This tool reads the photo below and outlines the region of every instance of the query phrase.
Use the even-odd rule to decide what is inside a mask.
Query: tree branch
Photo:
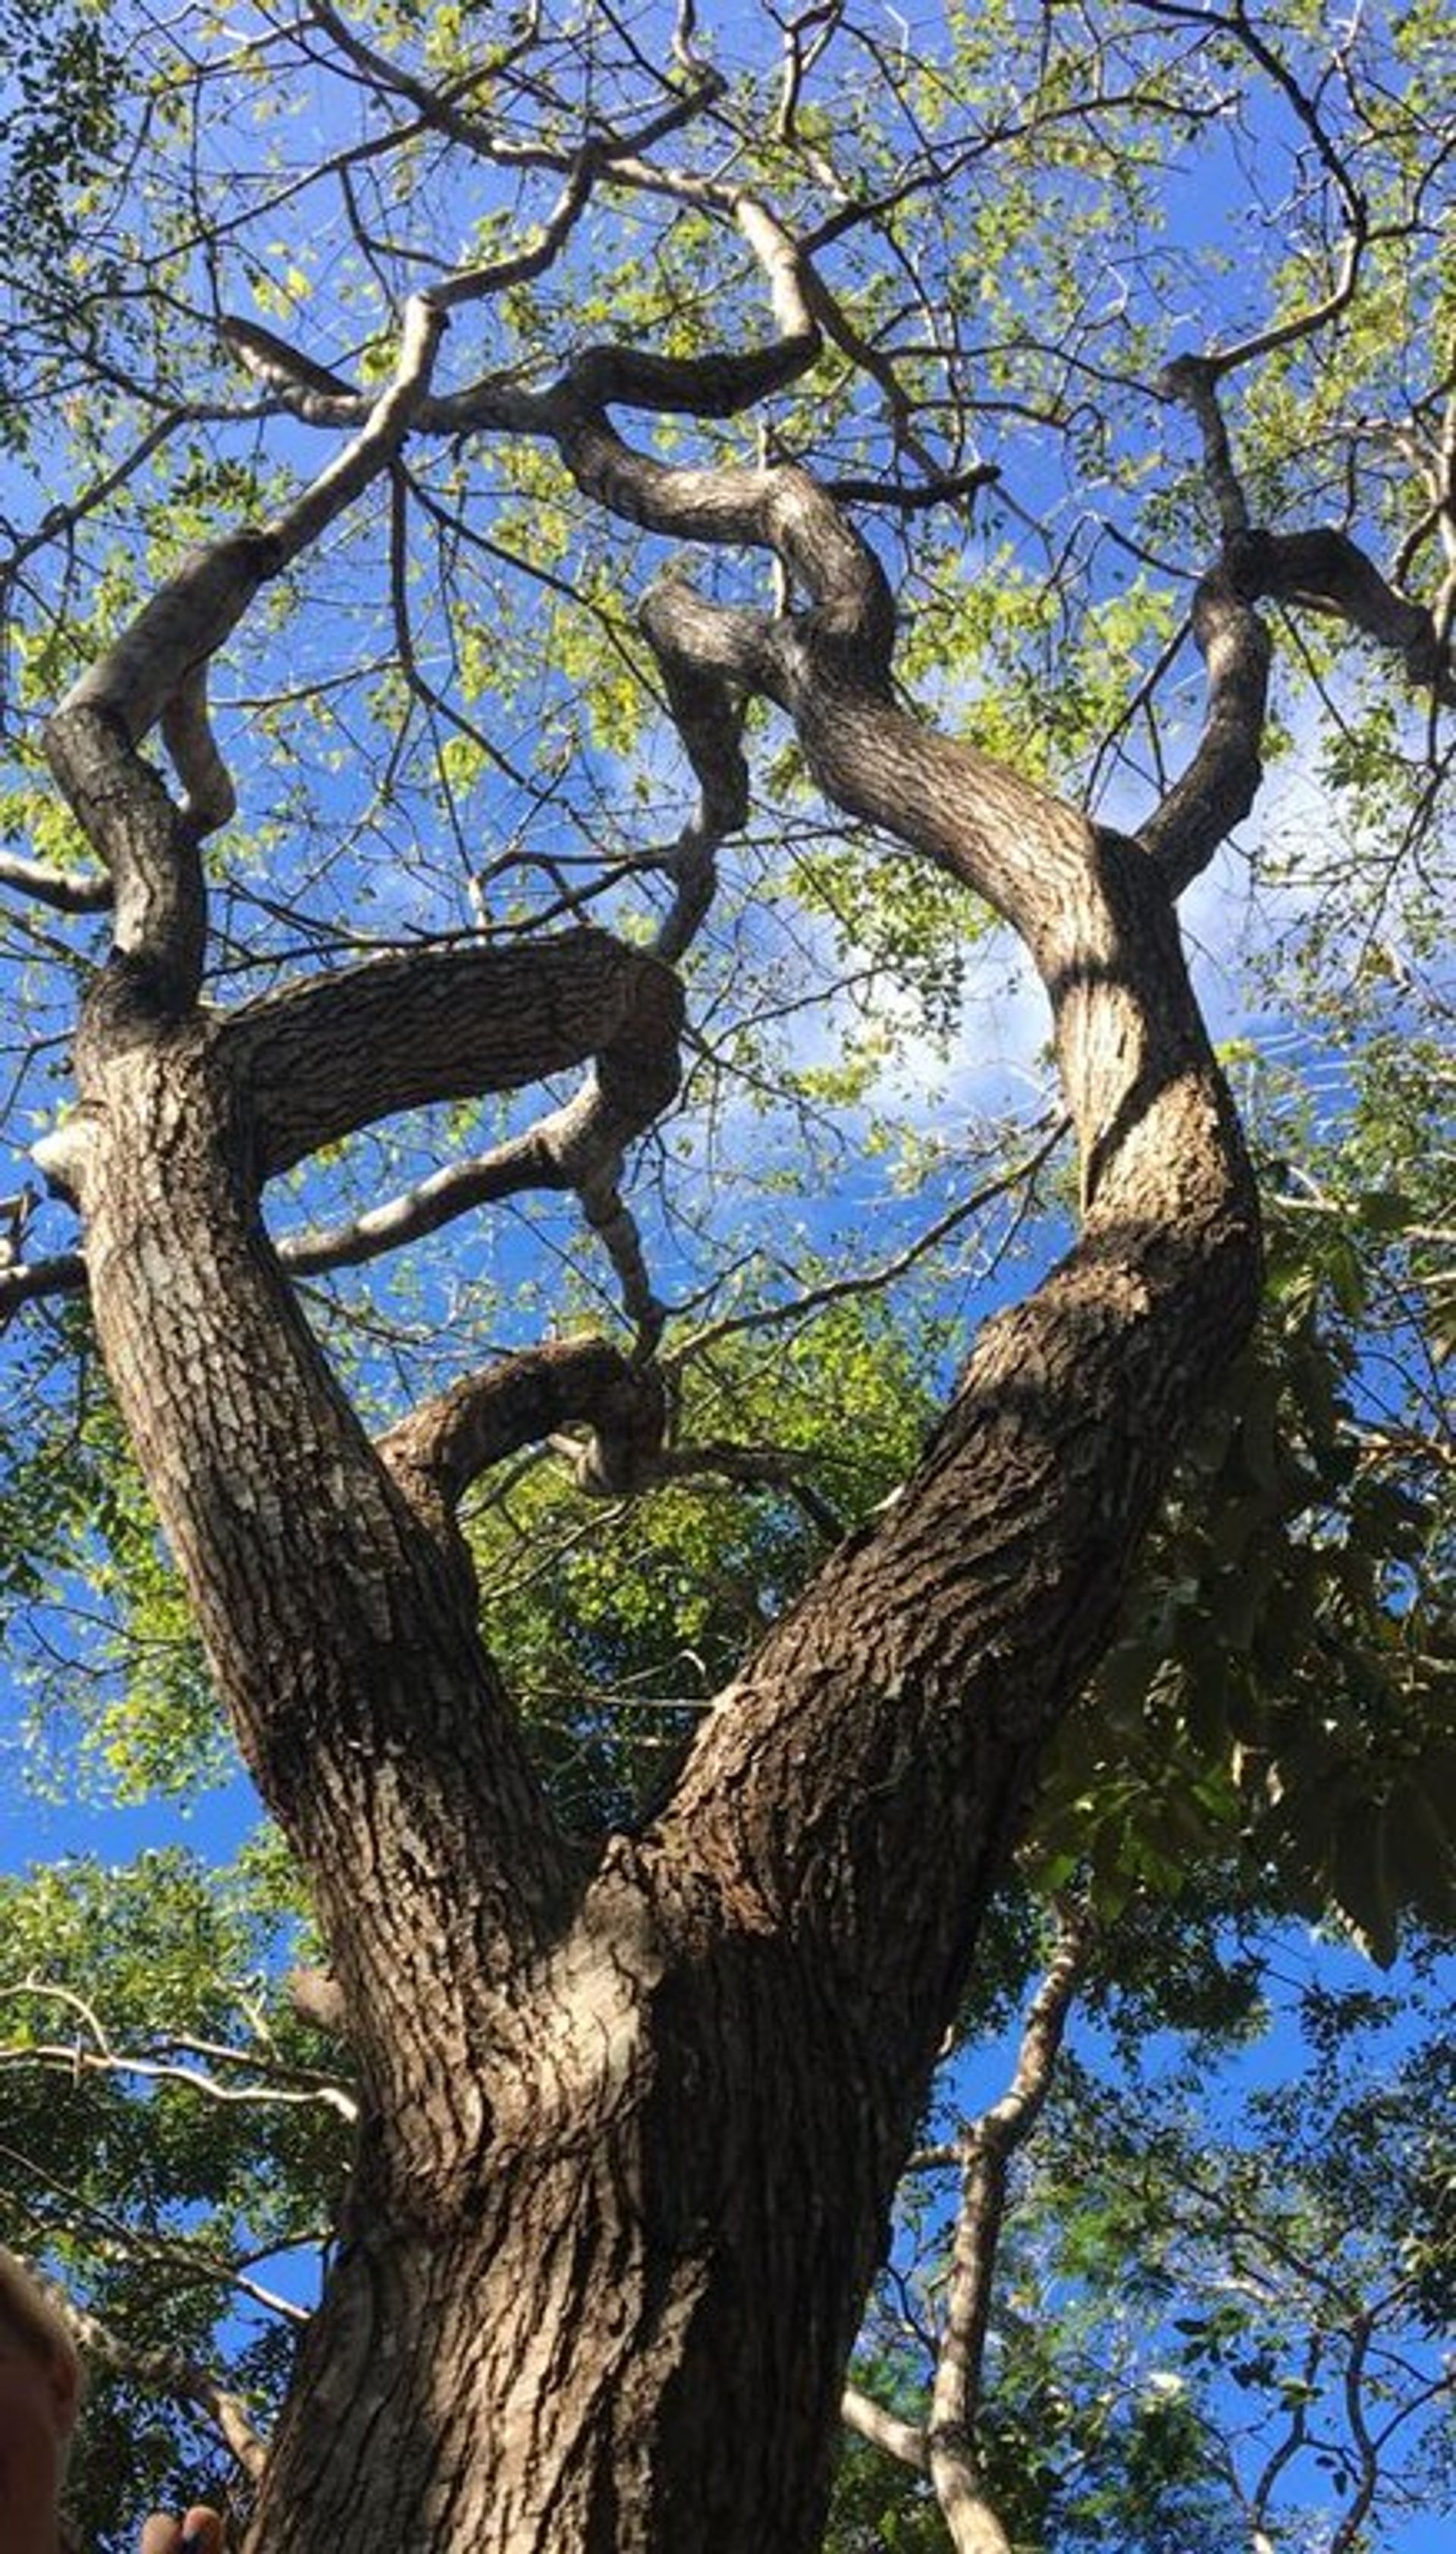
[[[716,854],[721,844],[745,821],[749,805],[747,765],[740,745],[745,702],[716,672],[685,660],[670,647],[659,650],[654,644],[671,715],[700,788],[699,804],[671,851],[670,867],[677,882],[673,903],[654,944],[660,957],[674,961],[684,953],[711,904],[716,882]],[[652,642],[650,615],[640,615],[645,634]]]
[[[954,504],[984,486],[997,484],[1003,474],[997,464],[979,463],[952,473],[935,473],[917,486],[870,478],[841,477],[826,482],[826,492],[839,504],[854,503],[881,506],[901,514],[920,512],[942,504]]]
[[[1047,2102],[1069,2009],[1086,1964],[1092,1938],[1084,1912],[1063,1909],[1056,1950],[1027,2016],[1012,2083],[1004,2095],[962,2131],[963,2178],[952,2245],[945,2323],[932,2391],[928,2432],[931,2479],[957,2554],[1010,2554],[1009,2541],[983,2491],[976,2448],[986,2340],[1012,2158],[1028,2140]]]
[[[815,302],[822,290],[795,241],[760,200],[740,189],[713,189],[715,207],[731,213],[769,284],[778,335],[764,347],[714,351],[697,357],[663,357],[626,343],[587,347],[572,358],[556,382],[538,391],[522,386],[510,371],[487,374],[457,391],[418,398],[411,419],[417,431],[452,437],[482,429],[558,439],[581,409],[623,405],[654,412],[722,418],[736,414],[800,376],[816,361],[823,340]],[[310,424],[360,428],[374,413],[369,400],[358,392],[330,398],[307,384],[319,369],[267,330],[272,381],[296,373],[295,412]],[[450,292],[449,282],[434,291]]]
[[[1332,615],[1399,656],[1411,684],[1430,688],[1446,706],[1456,706],[1456,681],[1434,611],[1393,588],[1356,543],[1340,530],[1323,527],[1294,533],[1256,532],[1250,572],[1257,573],[1264,594]]]
[[[85,1259],[80,1252],[69,1252],[39,1261],[0,1267],[0,1323],[7,1322],[24,1303],[84,1292],[87,1282]]]
[[[806,1450],[768,1445],[744,1445],[717,1439],[675,1445],[650,1461],[648,1476],[650,1485],[714,1474],[749,1488],[779,1489],[792,1498],[828,1545],[841,1543],[847,1530],[843,1520],[805,1475],[809,1457]]]
[[[427,386],[445,315],[421,295],[407,306],[397,371],[348,447],[271,524],[225,537],[184,563],[66,696],[47,726],[46,749],[57,783],[114,877],[117,955],[163,1008],[180,1011],[195,997],[202,968],[205,907],[197,843],[232,815],[235,795],[211,734],[205,699],[206,667],[262,586],[303,548],[389,464]],[[158,720],[184,790],[179,808],[136,752]]]
[[[1167,400],[1188,406],[1198,426],[1203,448],[1203,468],[1224,539],[1231,539],[1250,528],[1250,512],[1247,498],[1234,466],[1227,430],[1217,393],[1218,368],[1210,357],[1188,353],[1176,358],[1165,368],[1156,387]]]
[[[1084,1913],[1063,1909],[1056,1951],[1027,2016],[1012,2082],[1005,2094],[976,2120],[962,2125],[954,2149],[962,2165],[961,2194],[954,2228],[946,2308],[927,2424],[923,2427],[888,2413],[855,2387],[847,2388],[841,2407],[843,2417],[860,2435],[931,2479],[955,2554],[1011,2554],[1010,2540],[982,2485],[975,2447],[988,2321],[1011,2159],[1029,2138],[1048,2098],[1067,2016],[1089,1953],[1090,1931]]]
[[[1266,628],[1228,561],[1235,553],[1232,544],[1224,562],[1199,581],[1191,609],[1192,632],[1205,663],[1207,690],[1201,738],[1187,768],[1139,830],[1139,840],[1161,867],[1174,898],[1199,873],[1228,835],[1252,808],[1263,776],[1262,750],[1272,650]]]
[[[676,1092],[681,995],[674,975],[656,960],[597,930],[580,930],[529,944],[419,950],[301,980],[222,1017],[213,1034],[213,1052],[248,1100],[261,1178],[275,1177],[314,1151],[386,1115],[426,1103],[517,1089],[595,1057],[595,1080],[589,1090],[521,1142],[556,1172],[549,1185],[589,1183],[606,1156],[650,1124]],[[510,1174],[525,1170],[525,1152],[517,1151]]]
[[[1045,1718],[1081,1683],[1121,1562],[1090,1565],[1091,1552],[1124,1554],[1149,1511],[1183,1391],[1200,1390],[1253,1310],[1258,1259],[1253,1190],[1233,1119],[1186,984],[1167,885],[1145,854],[965,743],[925,728],[898,705],[891,686],[894,605],[876,558],[815,479],[798,467],[678,469],[629,446],[570,381],[556,393],[555,439],[579,486],[613,512],[671,537],[753,547],[780,561],[801,604],[784,617],[709,605],[675,577],[652,589],[642,619],[660,658],[739,690],[763,691],[788,711],[813,773],[836,804],[908,845],[986,898],[1023,936],[1051,994],[1063,1080],[1082,1149],[1087,1212],[1081,1245],[1026,1305],[986,1326],[942,1432],[894,1506],[845,1542],[704,1723],[647,1847],[656,1862],[725,1875],[734,1922],[810,1931],[851,1900],[860,1927],[895,1898],[887,1871],[937,1829],[967,1890],[987,1885],[980,1858],[1004,1847]],[[943,2010],[957,1964],[945,1940],[891,1938],[887,1915],[864,1958],[880,2001],[899,1992],[907,2016]],[[925,1574],[932,1552],[959,1556],[928,1607]],[[996,1744],[1013,1692],[1028,1755]],[[1058,1450],[1068,1428],[1099,1449],[1090,1470]],[[786,254],[780,269],[808,307],[802,262]],[[873,1821],[848,1808],[862,1783],[877,1805]],[[970,1648],[961,1658],[954,1623],[963,1600]],[[1005,1586],[1005,1601],[985,1611],[986,1585]],[[1042,1595],[1055,1584],[1059,1632]],[[862,1645],[873,1621],[876,1664]]]
[[[223,2283],[291,2326],[303,2326],[309,2321],[309,2310],[266,2287],[236,2263],[204,2249],[189,2237],[164,2235],[128,2224],[126,2220],[94,2205],[79,2189],[57,2177],[22,2150],[3,2143],[0,2156],[16,2167],[96,2234],[167,2268],[178,2271],[188,2282]]]
[[[108,2368],[200,2415],[245,2475],[254,2482],[262,2476],[270,2451],[243,2398],[223,2386],[211,2372],[177,2352],[125,2342],[97,2317],[74,2301],[67,2292],[36,2264],[27,2261],[26,2269],[57,2311],[85,2358],[96,2366]]]
[[[110,876],[57,871],[18,855],[0,852],[0,885],[12,888],[57,911],[74,914],[94,912],[111,907],[115,887]]]
[[[360,38],[328,0],[311,0],[309,13],[375,86],[397,95],[415,107],[421,122],[492,165],[567,170],[573,155],[547,146],[506,143],[487,120],[460,112],[451,93],[409,72],[397,59],[378,52]],[[604,162],[645,151],[687,123],[722,96],[728,83],[716,69],[692,60],[684,44],[674,37],[673,57],[692,78],[694,87],[642,122],[631,134],[616,136],[608,131],[592,136],[591,151]],[[472,76],[471,86],[497,79],[521,48],[509,46]]]
[[[571,1101],[525,1133],[471,1161],[450,1165],[385,1205],[324,1231],[290,1237],[280,1253],[298,1272],[356,1263],[432,1230],[469,1208],[535,1186],[574,1188],[617,1274],[625,1312],[644,1339],[655,1338],[662,1323],[631,1218],[618,1187],[622,1144],[651,1119],[623,1106],[619,1074],[614,1088],[611,1056],[604,1056],[593,1079]],[[700,782],[699,805],[660,864],[676,880],[672,904],[653,945],[658,960],[677,960],[691,942],[713,899],[717,847],[744,820],[748,783],[740,744],[742,705],[722,681],[667,654],[661,658],[670,711]],[[519,953],[480,953],[488,965],[520,958]]]
[[[1398,655],[1410,682],[1429,688],[1433,699],[1456,705],[1456,682],[1436,614],[1393,588],[1353,540],[1333,528],[1291,533],[1245,529],[1228,538],[1220,564],[1201,580],[1195,594],[1191,622],[1207,667],[1208,693],[1202,737],[1187,769],[1140,829],[1139,838],[1160,864],[1176,896],[1254,804],[1262,773],[1261,750],[1272,648],[1254,602],[1264,596],[1330,615]]]
[[[887,2411],[855,2385],[845,2387],[840,2406],[842,2421],[859,2435],[917,2473],[926,2473],[929,2462],[929,2450],[923,2428]]]
[[[354,2097],[339,2087],[323,2085],[305,2088],[260,2083],[227,2086],[197,2067],[173,2060],[147,2058],[131,2052],[88,2048],[78,2043],[36,2043],[0,2048],[0,2070],[36,2064],[69,2074],[73,2080],[83,2072],[136,2077],[141,2081],[177,2084],[223,2106],[327,2107],[349,2124],[357,2121],[360,2106]],[[236,2053],[241,2063],[254,2064],[254,2060],[242,2051]]]
[[[605,1339],[591,1338],[548,1342],[463,1380],[417,1409],[378,1441],[378,1450],[399,1481],[431,1507],[453,1510],[469,1484],[489,1466],[574,1421],[589,1422],[592,1434],[581,1451],[578,1475],[585,1487],[615,1496],[631,1490],[653,1475],[668,1413],[664,1385],[655,1368],[630,1361]]]

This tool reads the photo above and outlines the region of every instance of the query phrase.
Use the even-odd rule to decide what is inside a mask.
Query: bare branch
[[[1273,46],[1263,37],[1240,0],[1228,11],[1186,5],[1188,0],[1139,0],[1145,14],[1195,27],[1202,33],[1214,28],[1248,54],[1285,97],[1294,116],[1308,136],[1340,201],[1352,233],[1363,239],[1368,215],[1365,200],[1327,131],[1316,104]]]
[[[1344,243],[1338,276],[1329,292],[1311,305],[1282,321],[1272,323],[1232,346],[1208,349],[1200,359],[1215,380],[1318,332],[1339,317],[1354,299],[1362,258],[1369,234],[1363,206]]]
[[[657,645],[650,611],[644,609],[639,618],[661,667],[670,712],[700,787],[699,803],[668,858],[678,884],[673,906],[656,938],[655,948],[662,958],[675,961],[689,944],[711,903],[715,882],[715,860],[718,847],[744,822],[748,809],[748,774],[740,744],[744,703],[719,675],[683,657],[671,644]]]
[[[1195,417],[1202,438],[1204,471],[1225,540],[1248,530],[1251,519],[1248,501],[1233,464],[1228,435],[1216,390],[1217,370],[1209,357],[1186,353],[1168,365],[1159,378],[1157,387],[1164,398],[1187,406]]]
[[[917,2473],[926,2473],[929,2463],[929,2449],[923,2428],[887,2411],[857,2387],[849,2385],[842,2395],[840,2409],[845,2424],[859,2435]]]
[[[307,15],[330,35],[342,54],[365,73],[372,90],[404,98],[415,108],[421,128],[440,132],[478,156],[504,165],[532,166],[560,170],[568,156],[544,146],[517,146],[502,140],[485,120],[462,113],[456,102],[473,89],[494,81],[521,48],[512,45],[500,55],[489,55],[467,79],[441,91],[430,82],[414,77],[402,63],[368,45],[326,0],[312,0]]]
[[[932,2391],[928,2432],[931,2478],[957,2554],[1010,2554],[1009,2541],[985,2496],[979,2473],[976,2442],[986,2339],[1011,2159],[1029,2137],[1047,2101],[1069,2008],[1087,1961],[1091,1936],[1085,1914],[1065,1908],[1061,1915],[1057,1947],[1026,2020],[1012,2083],[1004,2095],[961,2133],[965,2163],[953,2242],[944,2329]]]
[[[504,140],[486,120],[460,112],[450,92],[412,74],[397,59],[378,52],[360,38],[328,0],[311,0],[310,16],[329,33],[341,51],[367,74],[372,84],[413,104],[423,125],[438,131],[479,158],[500,166],[533,167],[561,171],[570,167],[571,154],[542,145],[521,145]],[[724,93],[726,82],[714,68],[696,64],[691,57],[692,17],[675,29],[672,56],[694,80],[694,87],[642,122],[632,133],[618,136],[607,131],[593,137],[590,149],[603,164],[645,151],[692,120]],[[494,80],[522,48],[516,44],[491,59],[471,78],[470,87]]]
[[[260,585],[309,542],[388,464],[425,388],[444,317],[421,299],[408,305],[397,373],[350,446],[270,526],[229,536],[196,555],[163,586],[104,655],[81,676],[47,725],[45,746],[57,783],[115,880],[115,951],[125,972],[116,985],[122,999],[140,990],[164,1012],[180,1012],[194,1000],[201,980],[207,910],[197,844],[234,811],[232,784],[214,743],[206,711],[206,672],[211,656],[240,620]],[[184,787],[179,807],[136,751],[158,720]]]
[[[205,912],[196,844],[232,814],[235,797],[206,719],[205,680],[209,660],[243,616],[259,587],[308,544],[390,462],[425,390],[445,316],[422,296],[408,304],[396,373],[349,446],[270,525],[225,537],[183,564],[70,691],[47,727],[47,749],[56,780],[116,880],[116,947],[174,1006],[191,999],[200,977]],[[184,788],[179,810],[135,752],[159,719]]]
[[[816,305],[824,292],[798,247],[766,205],[740,188],[713,189],[715,208],[730,213],[768,280],[778,335],[766,346],[678,358],[660,356],[634,345],[611,344],[585,348],[572,358],[553,386],[526,389],[510,371],[487,374],[458,391],[418,399],[411,421],[422,432],[454,437],[477,429],[560,439],[581,411],[622,405],[653,412],[720,418],[736,414],[799,377],[816,360],[823,339]],[[330,398],[306,388],[301,372],[289,405],[310,424],[358,428],[373,414],[363,395]],[[419,298],[433,304],[452,290],[448,281]],[[280,365],[291,360],[291,350],[271,338]]]
[[[953,2236],[947,2301],[927,2423],[924,2427],[888,2413],[855,2387],[845,2390],[841,2415],[860,2435],[931,2479],[955,2554],[1011,2554],[1010,2540],[982,2486],[976,2452],[976,2434],[988,2317],[1011,2159],[1029,2137],[1048,2098],[1066,2018],[1090,1949],[1089,1925],[1080,1911],[1063,1910],[1056,1951],[1027,2015],[1013,2079],[1005,2094],[975,2121],[963,2124],[952,2152],[962,2164],[962,2187]]]
[[[429,288],[425,298],[440,313],[495,295],[542,274],[554,263],[587,206],[603,153],[590,144],[573,160],[565,187],[530,247],[474,268],[460,270]],[[330,424],[357,410],[363,396],[358,389],[268,329],[243,317],[223,316],[218,333],[247,368],[282,396],[303,420]]]
[[[1139,839],[1160,865],[1176,897],[1203,869],[1221,843],[1252,807],[1262,778],[1262,749],[1272,648],[1265,627],[1230,565],[1221,565],[1199,581],[1190,614],[1194,636],[1205,663],[1208,686],[1201,740],[1186,770],[1139,830]]]
[[[997,464],[979,463],[951,474],[936,473],[917,486],[876,479],[841,477],[826,482],[826,493],[837,503],[858,503],[880,506],[901,514],[919,513],[941,504],[955,504],[983,487],[996,484],[1003,474]]]
[[[1456,704],[1456,679],[1436,614],[1392,587],[1352,539],[1328,528],[1292,534],[1244,529],[1227,539],[1220,564],[1200,581],[1193,600],[1192,627],[1207,667],[1208,693],[1202,737],[1189,766],[1138,833],[1177,895],[1253,805],[1262,774],[1261,755],[1271,651],[1268,635],[1253,604],[1265,596],[1333,616],[1398,655],[1410,681],[1429,688],[1433,700]]]
[[[0,885],[12,888],[56,911],[78,914],[108,909],[114,900],[114,883],[109,875],[57,871],[15,854],[0,851]]]
[[[39,2064],[76,2077],[86,2072],[133,2077],[143,2081],[176,2084],[222,2106],[326,2107],[350,2124],[356,2121],[360,2110],[356,2099],[340,2087],[324,2085],[306,2089],[259,2082],[236,2085],[224,2084],[201,2069],[176,2061],[144,2057],[133,2052],[88,2048],[77,2041],[68,2043],[36,2043],[0,2048],[0,2070]],[[239,2061],[250,2065],[256,2062],[247,2052],[239,2051]]]
[[[573,1188],[618,1273],[625,1310],[644,1337],[654,1337],[662,1323],[640,1254],[635,1227],[617,1189],[623,1130],[597,1077],[566,1104],[523,1134],[473,1160],[449,1165],[394,1199],[329,1230],[284,1238],[280,1255],[300,1273],[353,1264],[426,1233],[473,1207],[512,1195],[527,1187]],[[673,846],[654,860],[676,879],[674,900],[653,945],[659,960],[675,961],[689,945],[712,900],[718,845],[742,822],[747,806],[747,777],[740,745],[742,706],[725,683],[665,648],[660,655],[669,707],[700,783],[699,805]]]
[[[225,314],[218,321],[218,332],[227,347],[248,371],[292,404],[297,401],[357,402],[362,396],[357,387],[297,350],[268,327],[239,315]]]
[[[234,406],[197,402],[166,408],[119,461],[85,485],[72,499],[53,505],[29,532],[16,538],[8,553],[0,560],[0,593],[14,580],[18,568],[52,542],[66,537],[142,470],[149,459],[176,434],[196,424],[234,420],[240,412]]]
[[[149,999],[166,1012],[180,1013],[194,1000],[202,977],[206,911],[197,836],[154,769],[143,760],[115,708],[71,694],[47,724],[46,747],[52,770],[74,815],[111,873],[114,889],[113,949],[127,971],[123,984],[143,987]],[[182,672],[157,707],[169,706],[179,682],[186,682],[194,712],[198,695],[191,674]],[[201,768],[203,802],[216,781],[212,755],[204,752]],[[237,545],[228,543],[210,557],[223,574],[222,549],[231,556]]]

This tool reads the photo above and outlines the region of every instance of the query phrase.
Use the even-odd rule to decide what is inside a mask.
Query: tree
[[[8,564],[20,705],[0,882],[22,900],[12,945],[41,1005],[20,1081],[36,1083],[72,999],[74,1102],[34,1149],[55,1203],[17,1191],[7,1307],[85,1294],[37,1353],[96,1346],[238,1744],[308,1884],[357,2087],[357,2139],[337,2249],[258,2489],[248,2546],[809,2547],[822,2530],[843,2370],[917,2115],[1049,1746],[1113,1638],[1174,1456],[1248,1338],[1261,1282],[1254,1175],[1183,967],[1173,907],[1254,804],[1269,727],[1270,610],[1288,615],[1360,798],[1422,880],[1436,841],[1452,583],[1416,576],[1455,540],[1432,191],[1448,141],[1419,9],[1326,47],[1316,11],[995,8],[912,38],[833,9],[713,39],[694,14],[350,12],[316,1],[301,20],[108,19],[114,118],[78,112],[56,258],[27,277],[10,363],[14,472],[46,469],[42,400],[68,414],[69,457]],[[777,1081],[803,1119],[863,1137],[891,969],[943,1033],[984,907],[1013,931],[1045,987],[1079,1170],[1077,1237],[1025,1297],[984,1321],[925,1446],[850,1532],[792,1440],[697,1434],[653,1255],[693,1261],[703,1193],[671,1113],[682,1082]],[[776,1492],[782,1613],[750,1643],[722,1623],[723,1682],[653,1794],[604,1799],[583,1835],[490,1647],[465,1515],[473,1486],[530,1447],[566,1443],[583,1495],[626,1499],[706,1470]],[[463,1308],[424,1258],[408,1325],[386,1293],[331,1362],[303,1288],[535,1190],[573,1197],[617,1290],[612,1331],[566,1281],[557,1314]],[[1174,281],[1220,268],[1218,243],[1151,229],[1167,154],[1223,187],[1254,143],[1289,174],[1288,207],[1253,206],[1257,262],[1226,281],[1218,329],[1180,346]],[[858,948],[860,1018],[846,1056],[764,1058],[768,1014]],[[1159,690],[1184,613],[1207,673],[1202,730],[1170,783]],[[666,847],[621,824],[614,800],[654,800],[668,735],[695,796]],[[156,1565],[146,1525],[116,1492],[128,1594]],[[30,1225],[70,1208],[79,1242],[24,1257]],[[1030,513],[1048,571],[1033,585],[1006,540]],[[1111,811],[1085,810],[1099,741],[1120,781]],[[775,987],[765,914],[810,963]],[[911,857],[866,887],[867,833]],[[269,1229],[263,1201],[301,1193],[308,1220]],[[1140,795],[1126,740],[1145,715],[1155,736]],[[724,885],[757,789],[772,812]],[[238,687],[214,734],[208,690],[228,662]],[[625,620],[639,533],[654,569]],[[56,1484],[29,1480],[43,1546]],[[897,658],[897,591],[922,608]],[[514,1101],[573,1074],[542,1114]]]

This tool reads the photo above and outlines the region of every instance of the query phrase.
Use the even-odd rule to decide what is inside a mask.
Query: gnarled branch
[[[662,1379],[654,1367],[632,1362],[606,1340],[586,1337],[545,1343],[466,1378],[419,1407],[379,1441],[379,1451],[404,1486],[426,1484],[430,1500],[452,1510],[469,1484],[493,1463],[574,1422],[589,1423],[592,1434],[580,1452],[583,1485],[615,1496],[630,1490],[652,1475],[663,1439],[667,1407]]]
[[[177,1009],[194,997],[201,972],[205,909],[196,844],[234,811],[233,790],[210,731],[205,702],[206,668],[263,584],[296,555],[389,464],[426,388],[445,315],[421,296],[408,305],[397,371],[348,447],[268,526],[227,536],[184,563],[71,690],[47,726],[47,752],[59,786],[115,878],[117,949],[166,1004]],[[184,787],[178,808],[136,751],[159,720]]]

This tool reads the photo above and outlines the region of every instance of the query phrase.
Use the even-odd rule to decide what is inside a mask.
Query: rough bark
[[[1248,1319],[1255,1266],[1252,1210],[1234,1134],[1186,993],[1165,887],[1145,856],[985,777],[974,755],[924,735],[883,699],[873,667],[862,690],[804,679],[800,726],[822,775],[860,813],[909,810],[937,859],[982,873],[991,836],[1016,835],[1022,898],[1060,1008],[1069,1084],[1092,1154],[1086,1238],[1040,1294],[984,1334],[928,1459],[881,1523],[848,1542],[709,1720],[667,1807],[585,1874],[552,1826],[474,1624],[469,1583],[438,1511],[369,1446],[324,1368],[257,1219],[261,1174],[378,1107],[400,1084],[331,1028],[384,982],[369,969],[222,1021],[174,1015],[173,977],[99,987],[83,1048],[83,1112],[69,1149],[102,1346],[251,1764],[314,1879],[363,2077],[364,2132],[342,2248],[266,2479],[250,2548],[332,2549],[366,2525],[369,2544],[638,2553],[811,2547],[820,2527],[842,2370],[924,2080],[1020,1815],[1040,1745],[1105,1637],[1129,1554],[1183,1417]],[[618,962],[586,934],[553,946],[579,974],[559,1026],[544,993],[566,980],[547,952],[521,955],[528,991],[502,1052],[499,1006],[470,998],[503,962],[483,951],[400,988],[414,1098],[440,1069],[509,1082],[611,1040],[613,1011],[585,996]],[[490,1452],[489,1394],[440,1418],[431,1452],[457,1482]],[[441,987],[452,1019],[491,1022],[467,1058],[420,1033]]]

